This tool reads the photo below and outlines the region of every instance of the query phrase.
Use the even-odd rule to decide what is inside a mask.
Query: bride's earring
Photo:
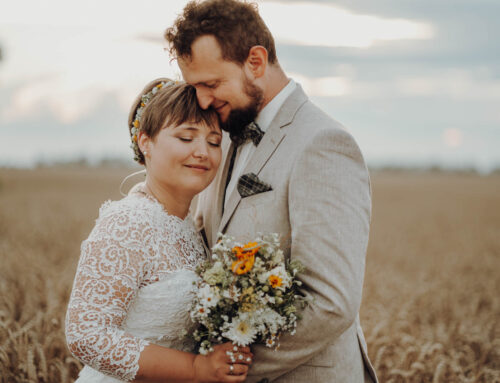
[[[144,156],[147,156],[147,153],[149,152],[145,151],[143,153]]]

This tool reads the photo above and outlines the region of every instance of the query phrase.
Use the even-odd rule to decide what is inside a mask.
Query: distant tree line
[[[89,160],[86,156],[69,159],[40,159],[36,162],[35,167],[40,168],[49,168],[53,167],[58,168],[96,168],[100,167],[119,168],[141,168],[132,159],[124,157],[107,157],[99,159],[95,159]],[[380,172],[403,173],[434,173],[465,174],[483,174],[478,169],[473,166],[454,168],[444,167],[436,164],[425,166],[401,166],[381,165],[369,166],[371,172],[376,173]],[[485,173],[491,175],[500,175],[500,165]],[[2,165],[0,162],[0,169]]]

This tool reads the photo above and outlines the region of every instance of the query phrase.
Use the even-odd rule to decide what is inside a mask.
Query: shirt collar
[[[285,101],[288,97],[296,88],[296,82],[291,78],[287,85],[265,106],[259,113],[255,121],[263,132],[267,130],[272,121]]]

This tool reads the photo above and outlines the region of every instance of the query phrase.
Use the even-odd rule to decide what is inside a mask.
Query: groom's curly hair
[[[267,49],[269,63],[274,64],[277,60],[274,38],[259,14],[257,4],[235,0],[208,0],[203,2],[191,1],[185,6],[182,14],[175,20],[174,25],[166,30],[165,38],[169,44],[169,51],[172,57],[191,58],[191,48],[194,41],[204,35],[213,35],[218,42],[222,52],[223,59],[242,65],[247,58],[251,47],[259,45]]]

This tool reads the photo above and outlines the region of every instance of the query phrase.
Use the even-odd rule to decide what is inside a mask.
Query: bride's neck
[[[162,204],[167,212],[180,218],[183,219],[187,216],[192,199],[192,196],[187,196],[179,191],[175,190],[171,190],[160,184],[151,178],[146,177],[145,186],[145,192],[150,194]]]

